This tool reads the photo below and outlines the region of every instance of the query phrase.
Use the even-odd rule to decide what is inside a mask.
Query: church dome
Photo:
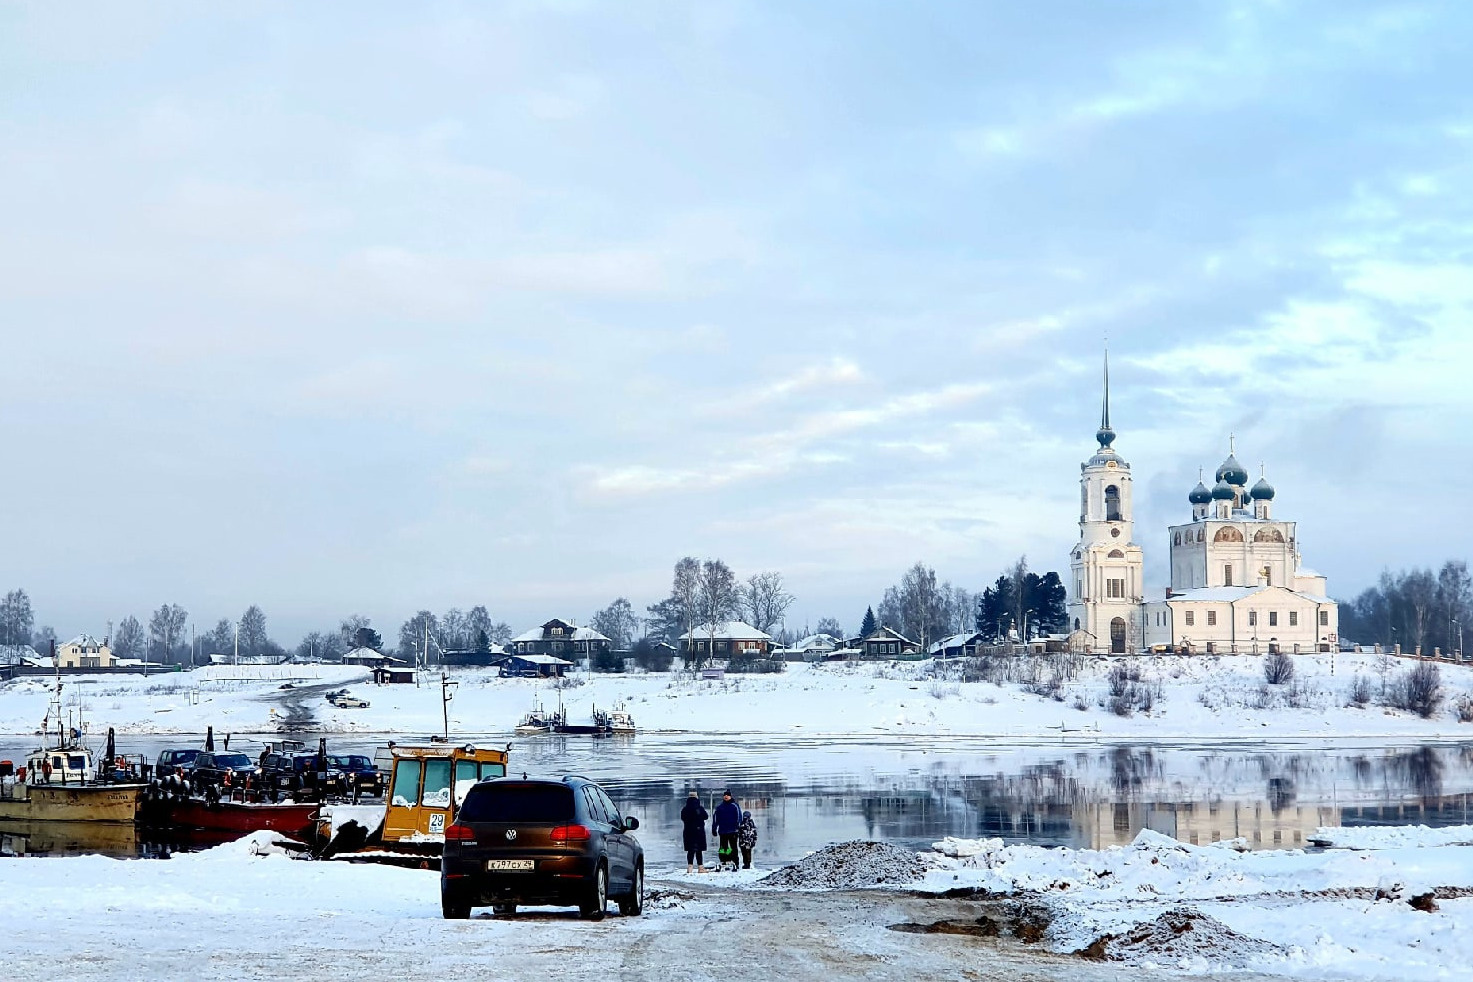
[[[1211,499],[1231,501],[1235,499],[1236,493],[1233,487],[1224,480],[1220,479],[1210,494]]]
[[[1272,500],[1275,496],[1275,490],[1272,485],[1267,482],[1266,478],[1261,478],[1252,488],[1250,492],[1251,498],[1255,500]]]
[[[1189,502],[1194,505],[1204,504],[1209,503],[1212,499],[1212,494],[1206,486],[1200,480],[1195,488],[1189,493]]]
[[[1215,476],[1217,480],[1239,488],[1247,484],[1249,474],[1237,460],[1234,453],[1229,456],[1218,469]]]

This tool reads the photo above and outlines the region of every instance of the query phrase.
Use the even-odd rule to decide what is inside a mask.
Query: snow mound
[[[1473,825],[1433,828],[1424,825],[1385,827],[1320,827],[1309,838],[1312,843],[1329,848],[1360,850],[1402,848],[1423,848],[1473,844]]]
[[[978,839],[969,839],[949,836],[932,844],[933,851],[947,857],[958,859],[965,859],[987,854],[1004,848],[1004,841],[1000,838]]]
[[[1103,935],[1075,954],[1090,960],[1166,964],[1190,967],[1203,965],[1240,967],[1252,959],[1285,955],[1285,949],[1272,943],[1238,933],[1214,918],[1189,907],[1169,909],[1154,920],[1140,923],[1123,933]]]
[[[836,890],[872,887],[880,885],[913,883],[923,878],[929,869],[928,864],[916,853],[888,843],[858,840],[829,846],[759,880],[759,886],[811,890]]]
[[[252,832],[239,839],[216,846],[199,854],[202,858],[215,859],[228,859],[273,856],[293,856],[293,851],[284,847],[288,840],[276,832],[262,830]]]

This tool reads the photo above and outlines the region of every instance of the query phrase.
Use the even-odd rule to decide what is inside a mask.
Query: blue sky
[[[0,408],[10,477],[0,487],[0,588],[27,587],[42,621],[72,633],[177,601],[203,626],[259,602],[282,642],[360,611],[391,633],[414,608],[484,605],[517,627],[590,612],[622,594],[641,607],[663,595],[678,556],[721,556],[740,573],[781,569],[799,598],[791,623],[836,615],[849,627],[918,558],[954,582],[978,589],[1023,551],[1037,568],[1061,568],[1077,535],[1077,466],[1094,448],[1102,338],[1110,336],[1117,448],[1133,463],[1149,580],[1164,586],[1165,524],[1187,516],[1186,490],[1224,457],[1230,431],[1251,471],[1266,462],[1281,517],[1298,520],[1306,559],[1345,597],[1392,568],[1473,554],[1468,522],[1473,215],[1473,71],[1466,56],[1473,10],[1460,3],[566,3],[11,5],[0,8]]]

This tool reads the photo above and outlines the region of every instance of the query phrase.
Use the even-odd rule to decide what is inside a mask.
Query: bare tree
[[[370,627],[370,618],[360,614],[355,613],[343,619],[337,632],[341,643],[342,651],[347,651],[359,646],[356,641],[359,630]]]
[[[781,573],[774,571],[766,571],[751,575],[741,591],[741,601],[747,622],[765,633],[771,634],[774,627],[783,620],[787,611],[795,601],[795,597],[786,591]]]
[[[264,652],[270,644],[266,626],[266,616],[259,606],[253,604],[249,606],[240,618],[238,629],[239,644],[241,652],[248,655],[258,655]]]
[[[157,649],[161,663],[170,663],[175,660],[174,655],[175,648],[183,639],[185,626],[188,620],[188,612],[179,605],[166,604],[158,608],[151,617],[149,623],[150,651]]]
[[[437,619],[433,613],[427,610],[422,610],[401,625],[399,637],[399,652],[401,657],[415,659],[417,664],[427,665],[429,661],[428,643],[434,643],[439,633],[439,627]]]
[[[9,591],[0,602],[0,644],[11,645],[22,645],[31,644],[34,618],[30,600],[24,588]]]
[[[842,627],[840,623],[836,618],[826,617],[819,620],[814,629],[815,633],[828,635],[841,640],[845,640],[845,635]]]
[[[130,615],[121,621],[114,636],[111,640],[111,647],[117,657],[130,659],[141,658],[146,654],[147,639],[142,625],[136,617]]]
[[[475,637],[468,634],[466,613],[457,608],[450,608],[439,618],[439,632],[436,643],[447,649],[457,650],[471,647]]]
[[[637,629],[637,623],[632,606],[626,598],[620,597],[593,615],[590,621],[591,627],[608,637],[614,650],[622,650],[628,648]]]
[[[947,632],[951,617],[951,598],[943,593],[937,583],[935,570],[918,561],[903,576],[899,585],[887,588],[880,606],[880,620],[920,644],[923,650],[934,640]]]
[[[722,560],[708,559],[700,564],[696,579],[696,614],[708,633],[708,654],[715,655],[715,635],[722,626],[740,613],[741,591],[735,576]]]

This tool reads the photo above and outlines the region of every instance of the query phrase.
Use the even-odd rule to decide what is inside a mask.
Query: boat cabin
[[[28,755],[26,764],[27,782],[31,784],[51,783],[56,784],[78,784],[90,782],[96,777],[91,752],[82,747],[63,748],[43,748],[33,751]]]
[[[388,759],[379,766],[389,774],[383,829],[383,842],[406,844],[441,842],[453,811],[473,784],[482,779],[506,776],[507,751],[443,744],[419,745],[399,745],[391,743],[387,748]]]

